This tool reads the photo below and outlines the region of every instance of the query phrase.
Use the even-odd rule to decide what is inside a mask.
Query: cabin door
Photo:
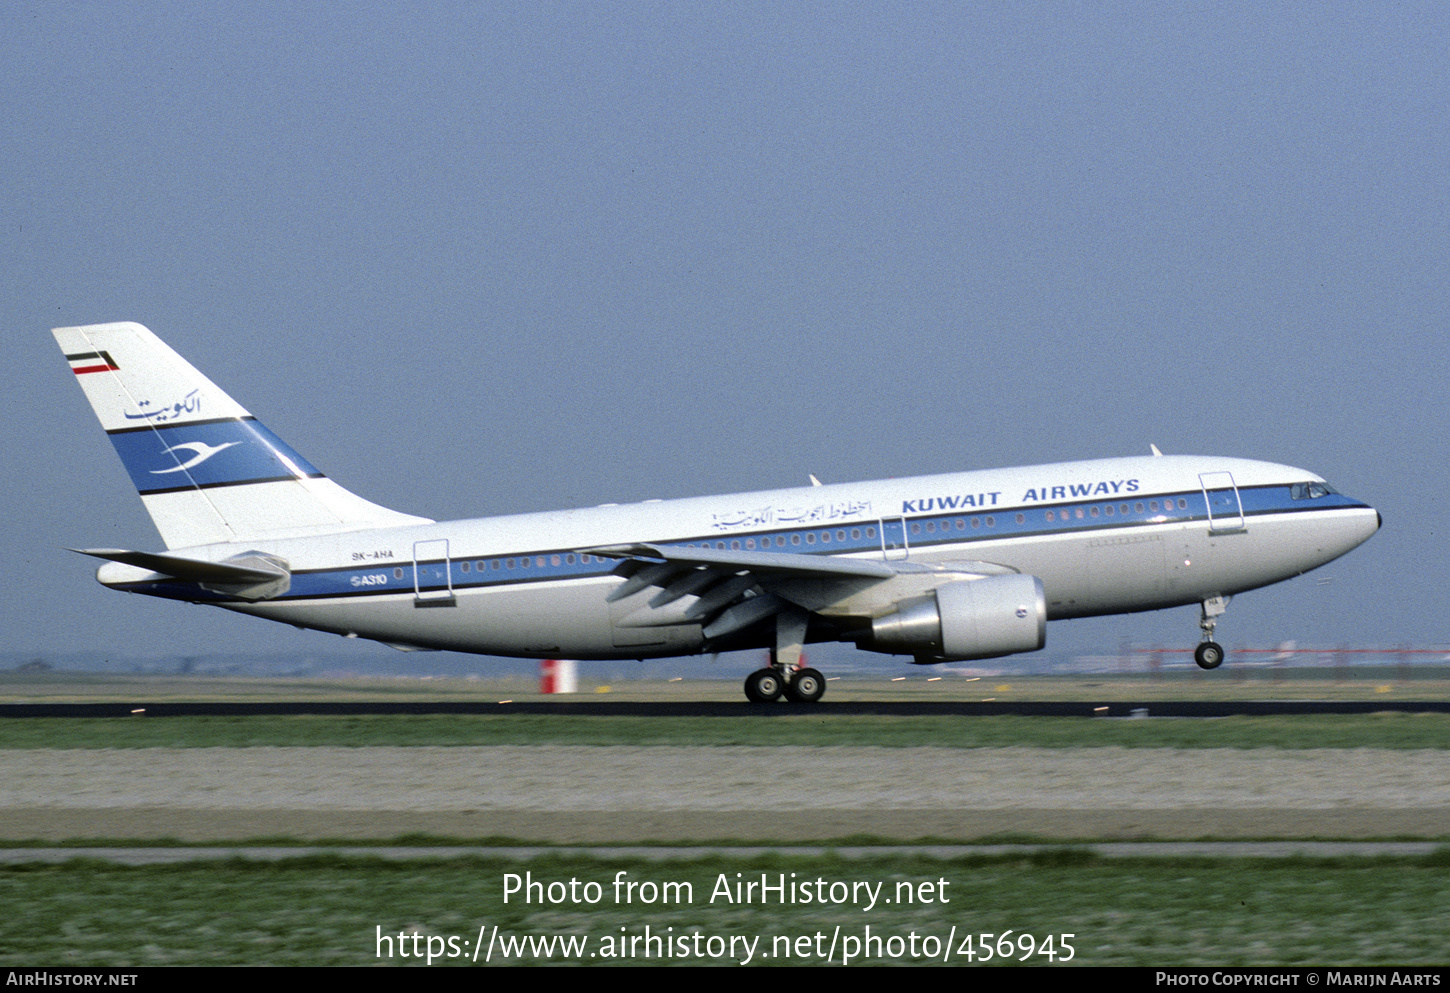
[[[1244,531],[1245,525],[1240,495],[1231,473],[1227,472],[1200,473],[1201,486],[1205,497],[1209,522],[1210,534]]]
[[[881,536],[883,556],[886,560],[899,560],[906,559],[909,554],[905,522],[904,518],[880,519]]]
[[[454,597],[451,582],[451,566],[449,554],[449,543],[447,539],[414,542],[414,567],[415,603],[419,605],[439,605],[452,604]]]

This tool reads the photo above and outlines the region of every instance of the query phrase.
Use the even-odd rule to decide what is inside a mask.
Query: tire
[[[766,703],[778,700],[785,688],[778,673],[769,667],[751,672],[746,678],[744,686],[746,696],[751,703]]]
[[[1195,651],[1195,661],[1198,666],[1206,670],[1211,670],[1220,666],[1224,660],[1225,653],[1221,646],[1214,642],[1210,641],[1201,643]]]
[[[801,703],[813,703],[821,699],[825,691],[826,685],[825,679],[819,671],[812,668],[804,668],[795,673],[786,689],[787,698],[792,702]]]

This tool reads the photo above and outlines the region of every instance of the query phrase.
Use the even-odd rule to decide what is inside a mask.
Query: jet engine
[[[1046,603],[1042,581],[1034,576],[1013,574],[988,576],[980,579],[950,582],[936,588],[932,593],[898,602],[894,612],[872,620],[870,637],[861,647],[885,653],[915,655],[919,663],[988,658],[1038,650],[1045,645]]]

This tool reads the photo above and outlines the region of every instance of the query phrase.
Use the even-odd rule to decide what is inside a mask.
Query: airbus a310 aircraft
[[[54,334],[160,533],[166,552],[77,549],[104,560],[96,579],[109,588],[199,603],[411,650],[434,649],[518,657],[645,658],[768,647],[771,662],[745,680],[749,700],[813,702],[825,692],[823,674],[800,663],[803,644],[836,640],[925,663],[992,658],[1041,649],[1047,620],[1201,605],[1197,664],[1211,670],[1224,660],[1213,629],[1232,595],[1303,574],[1348,552],[1376,533],[1380,514],[1300,468],[1234,458],[1152,455],[642,503],[439,523],[376,506],[335,484],[143,326],[133,322],[55,329]]]

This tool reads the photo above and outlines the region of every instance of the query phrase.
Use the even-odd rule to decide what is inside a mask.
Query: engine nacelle
[[[1044,646],[1047,614],[1045,595],[1041,580],[1034,576],[1012,574],[946,583],[927,595],[902,601],[895,612],[872,620],[871,641],[861,646],[879,652],[925,656],[918,661],[932,662],[989,658],[1038,650]]]

